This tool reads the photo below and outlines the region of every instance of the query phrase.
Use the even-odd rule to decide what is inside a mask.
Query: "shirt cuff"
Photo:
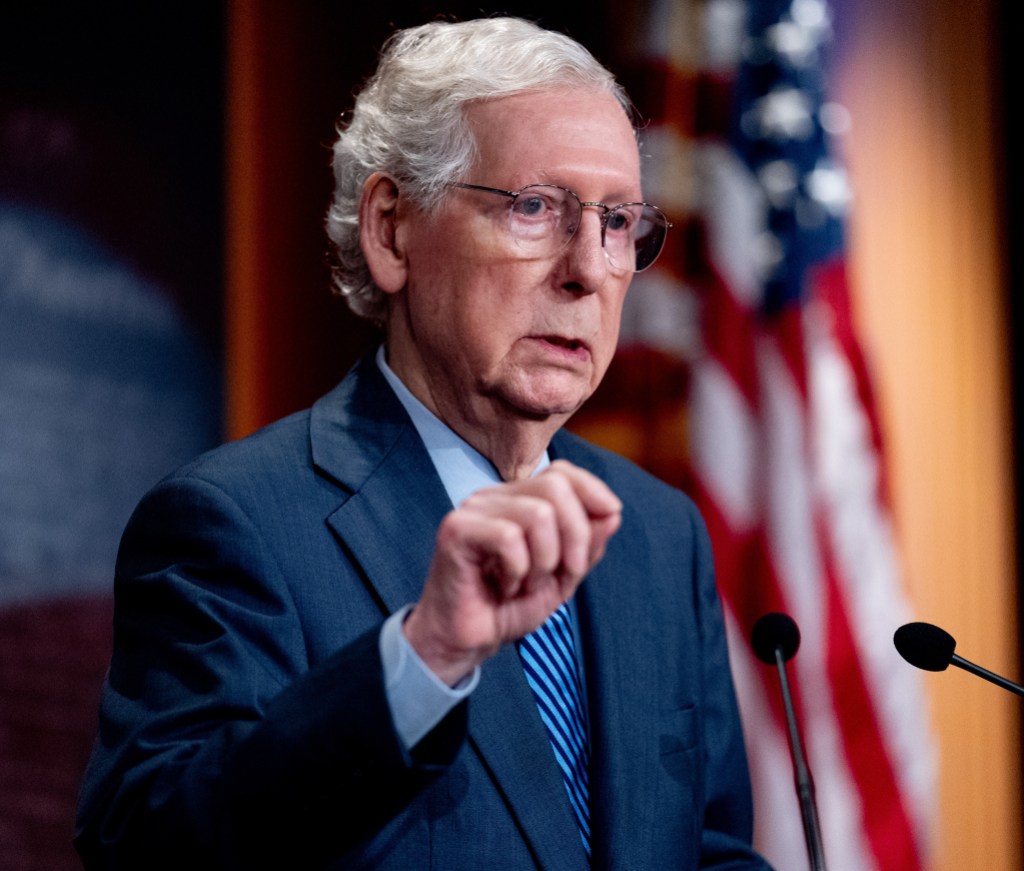
[[[434,674],[415,651],[402,630],[402,624],[414,606],[407,605],[389,617],[384,623],[379,636],[379,645],[383,666],[386,693],[396,731],[407,750],[412,748],[426,735],[457,705],[474,690],[480,679],[479,666],[452,688]]]

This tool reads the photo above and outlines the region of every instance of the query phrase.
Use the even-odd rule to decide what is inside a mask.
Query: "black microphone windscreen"
[[[901,656],[909,663],[924,670],[935,671],[945,670],[951,662],[955,647],[955,639],[943,629],[928,623],[916,622],[906,624],[897,629],[894,635],[894,644]]]
[[[784,613],[768,613],[759,618],[753,627],[751,641],[753,649],[758,658],[768,664],[776,664],[776,649],[781,648],[783,661],[787,661],[796,653],[800,643],[800,633],[794,620]]]

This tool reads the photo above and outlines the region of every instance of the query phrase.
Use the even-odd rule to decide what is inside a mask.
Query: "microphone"
[[[807,763],[796,717],[786,671],[785,662],[792,658],[799,647],[800,637],[797,625],[788,615],[780,613],[768,613],[759,618],[753,627],[751,641],[754,652],[761,661],[777,667],[784,706],[797,793],[800,806],[811,871],[826,871],[822,839],[815,801],[813,780]]]
[[[996,674],[961,657],[954,652],[956,644],[955,639],[946,631],[929,623],[915,622],[898,627],[894,635],[894,644],[901,656],[912,665],[921,669],[931,671],[943,671],[951,664],[982,678],[1018,695],[1024,696],[1024,687]]]

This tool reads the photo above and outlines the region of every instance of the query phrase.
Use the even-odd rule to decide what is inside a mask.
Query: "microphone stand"
[[[790,748],[796,784],[811,871],[827,871],[820,828],[815,801],[815,794],[813,781],[806,759],[798,727],[787,675],[782,645],[777,645],[774,650],[785,710]]]
[[[1019,696],[1024,696],[1024,687],[1021,686],[970,661],[965,659],[954,653],[951,658],[951,664],[982,678]]]

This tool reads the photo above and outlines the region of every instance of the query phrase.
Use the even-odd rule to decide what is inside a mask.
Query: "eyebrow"
[[[541,172],[536,175],[511,187],[501,189],[510,192],[515,192],[534,184],[548,184],[570,190],[583,202],[596,202],[583,197],[573,185],[567,184],[558,177],[545,172]],[[635,198],[620,191],[612,195],[606,195],[601,199],[596,201],[608,206],[613,206],[629,203],[646,202],[641,191]]]

